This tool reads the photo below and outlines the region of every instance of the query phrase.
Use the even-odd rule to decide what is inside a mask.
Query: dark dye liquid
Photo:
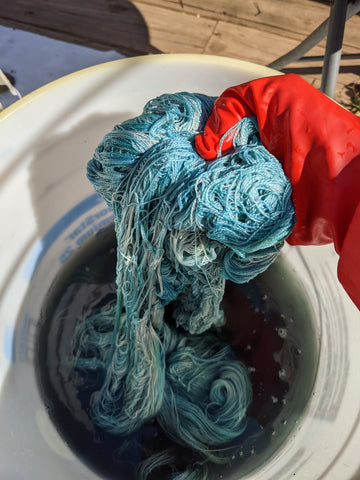
[[[313,322],[313,314],[306,297],[295,275],[280,257],[265,273],[245,285],[238,285],[228,282],[223,301],[226,323],[221,332],[232,346],[238,358],[248,367],[253,391],[253,401],[248,410],[248,427],[232,447],[232,454],[227,465],[210,465],[209,478],[220,479],[232,478],[237,479],[264,463],[296,428],[311,394],[317,366],[318,348]],[[174,445],[158,426],[155,420],[146,424],[137,432],[127,437],[113,436],[95,425],[91,420],[89,404],[93,388],[75,371],[71,360],[71,341],[77,320],[85,317],[97,308],[116,302],[115,276],[116,260],[116,240],[112,228],[84,244],[64,267],[49,290],[43,309],[37,344],[37,374],[40,392],[54,424],[65,442],[86,465],[103,479],[134,480],[138,466],[149,457],[170,447],[174,457],[172,464],[153,471],[149,479],[170,479],[176,471],[181,471],[200,460],[191,448]]]

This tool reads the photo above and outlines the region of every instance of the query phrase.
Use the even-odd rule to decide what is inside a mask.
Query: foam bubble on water
[[[287,336],[287,329],[285,328],[279,328],[278,327],[277,332],[280,338],[285,339]]]

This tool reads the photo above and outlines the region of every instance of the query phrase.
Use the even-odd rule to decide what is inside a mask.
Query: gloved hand
[[[195,138],[195,145],[198,152],[205,160],[215,160],[219,152],[219,143],[224,154],[231,147],[232,133],[230,129],[244,116],[256,116],[262,143],[282,164],[285,173],[292,185],[297,222],[288,242],[293,245],[320,245],[333,242],[340,257],[338,268],[338,278],[359,309],[360,306],[360,118],[344,109],[295,74],[289,74],[254,80],[244,84],[227,89],[216,101],[203,133]]]

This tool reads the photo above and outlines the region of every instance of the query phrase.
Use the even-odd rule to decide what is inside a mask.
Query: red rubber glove
[[[245,116],[256,116],[262,143],[282,164],[285,173],[292,185],[293,191],[292,197],[296,212],[297,222],[288,242],[293,245],[320,245],[333,242],[340,257],[338,268],[338,278],[359,309],[360,306],[360,119],[337,104],[296,75],[290,74],[259,79],[227,89],[216,101],[203,133],[195,138],[197,152],[206,160],[217,159],[220,139],[222,139],[222,154],[232,147],[232,134],[222,138],[230,128]]]

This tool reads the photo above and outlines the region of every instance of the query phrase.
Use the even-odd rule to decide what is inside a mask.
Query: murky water
[[[294,272],[280,258],[269,270],[244,286],[227,283],[223,304],[227,322],[221,334],[226,336],[239,359],[248,367],[253,390],[253,401],[248,410],[249,426],[233,447],[231,461],[226,465],[211,467],[210,477],[215,479],[236,478],[259,466],[268,459],[287,437],[295,431],[311,394],[317,366],[318,344],[313,324],[313,314]],[[116,240],[113,231],[109,230],[86,243],[66,265],[49,291],[43,310],[37,348],[38,381],[43,400],[56,427],[70,448],[93,470],[103,479],[134,479],[139,464],[151,456],[168,448],[171,442],[154,421],[145,425],[137,432],[127,437],[118,437],[108,434],[93,423],[89,415],[89,405],[92,388],[74,369],[71,362],[71,340],[77,319],[90,313],[93,309],[117,301],[114,282],[116,259]],[[178,470],[199,460],[191,449],[174,445],[175,466]],[[150,478],[162,479],[171,478],[174,466],[168,466],[154,471]]]

